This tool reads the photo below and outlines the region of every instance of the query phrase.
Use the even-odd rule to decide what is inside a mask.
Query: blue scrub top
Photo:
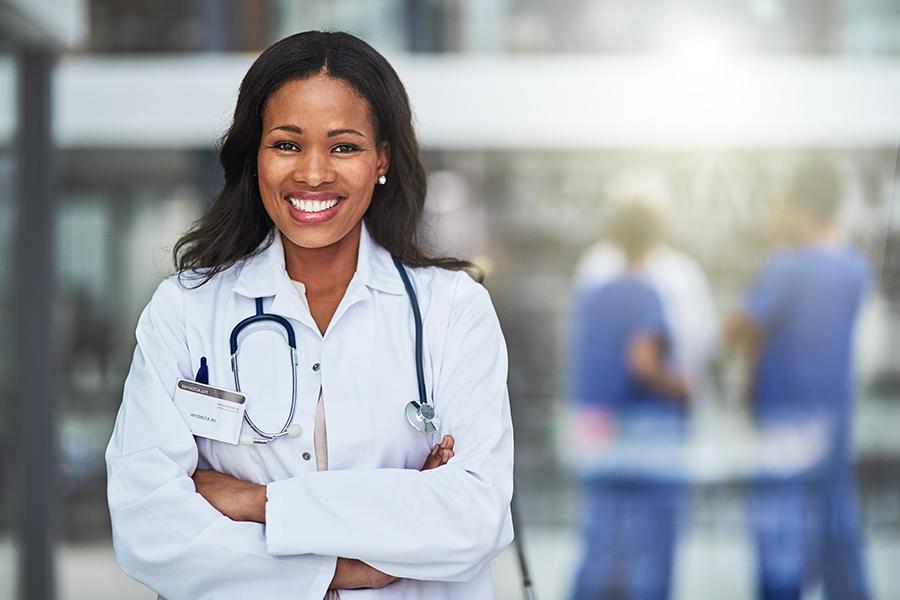
[[[652,285],[637,274],[625,274],[581,293],[576,299],[574,310],[570,367],[570,392],[574,405],[602,407],[621,419],[633,416],[665,419],[681,418],[685,411],[671,399],[641,384],[630,372],[627,362],[628,345],[635,336],[642,334],[656,335],[665,343],[669,338],[669,331],[665,321],[661,298]]]
[[[870,286],[871,277],[866,259],[857,251],[847,246],[798,248],[781,252],[772,257],[745,298],[744,313],[762,329],[763,336],[753,393],[755,415],[762,424],[820,416],[837,426],[837,435],[842,438],[848,429],[853,393],[853,334],[862,299]]]

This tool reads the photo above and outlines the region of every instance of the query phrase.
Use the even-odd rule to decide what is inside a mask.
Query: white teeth
[[[332,199],[324,201],[308,200],[301,200],[290,196],[288,199],[294,208],[303,212],[320,212],[331,208],[338,203],[338,199]]]

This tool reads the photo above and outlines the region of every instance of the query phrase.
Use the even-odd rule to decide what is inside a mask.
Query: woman
[[[108,452],[109,501],[116,558],[123,570],[167,598],[246,598],[248,594],[319,600],[336,592],[343,598],[492,598],[490,560],[511,541],[512,435],[506,386],[507,358],[501,332],[487,292],[462,271],[467,262],[427,257],[415,242],[425,197],[425,181],[405,90],[387,61],[363,41],[344,33],[305,32],[277,42],[259,57],[243,79],[232,124],[222,142],[220,158],[225,171],[225,187],[206,215],[174,247],[178,275],[162,282],[138,322],[136,351]],[[297,400],[290,433],[269,443],[237,445],[194,436],[173,401],[176,384],[206,363],[211,386],[234,389],[229,338],[236,324],[257,311],[257,298],[263,311],[286,318],[297,334]],[[411,298],[392,256],[404,264],[421,309],[425,388],[437,415],[438,430],[424,434],[408,422],[403,409],[418,393]],[[270,394],[248,395],[246,411],[263,430],[278,431],[290,406],[291,375]],[[267,365],[266,349],[254,345],[254,354],[241,349],[241,381]]]

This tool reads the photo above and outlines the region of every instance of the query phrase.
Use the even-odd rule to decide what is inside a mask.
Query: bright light
[[[735,31],[723,23],[714,21],[704,22],[683,23],[674,27],[663,37],[662,50],[667,56],[678,63],[683,68],[695,71],[705,71],[717,67],[735,55],[738,48],[738,37]]]
[[[712,31],[698,31],[685,32],[672,48],[670,52],[671,57],[678,61],[698,65],[710,65],[720,63],[725,56],[731,54],[731,50],[728,45],[726,40]]]

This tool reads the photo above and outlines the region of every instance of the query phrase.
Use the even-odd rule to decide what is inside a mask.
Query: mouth
[[[331,193],[317,193],[306,192],[302,193],[285,195],[285,199],[295,210],[307,213],[316,213],[328,210],[334,207],[344,198],[340,195]]]
[[[330,192],[301,192],[297,193],[291,193],[284,196],[285,201],[289,204],[289,212],[294,219],[302,223],[319,223],[329,219],[337,212],[339,203],[346,197]]]

